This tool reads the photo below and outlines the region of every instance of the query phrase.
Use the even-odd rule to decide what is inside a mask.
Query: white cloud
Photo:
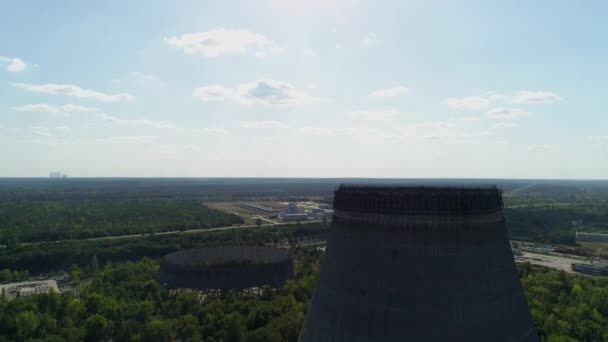
[[[603,135],[601,136],[590,136],[587,138],[591,141],[591,145],[594,147],[599,147],[608,146],[608,135]]]
[[[342,133],[346,134],[356,141],[361,144],[371,144],[382,143],[390,140],[396,137],[395,135],[384,129],[366,126],[352,126],[350,127],[343,128],[336,130],[336,133]]]
[[[58,126],[53,128],[49,128],[44,126],[34,126],[30,128],[30,132],[35,135],[43,137],[50,137],[56,135],[64,135],[70,133],[71,131],[70,127],[64,126]]]
[[[44,103],[39,104],[28,104],[12,108],[15,110],[20,111],[35,112],[58,113],[84,112],[94,112],[100,110],[93,107],[87,107],[78,105],[70,104],[65,104],[61,106],[55,106]]]
[[[365,121],[377,121],[390,122],[401,113],[397,110],[363,110],[361,111],[352,111],[347,113],[347,116]]]
[[[10,72],[15,72],[15,73],[24,71],[27,67],[27,64],[22,61],[21,59],[17,58],[13,58],[2,56],[0,56],[0,62],[8,63],[6,67],[6,70]]]
[[[494,108],[486,112],[485,115],[486,118],[498,120],[505,120],[516,119],[520,117],[524,116],[528,114],[527,112],[520,109],[515,108],[511,108],[497,107],[499,108]]]
[[[359,46],[363,48],[367,48],[375,44],[378,40],[378,38],[376,34],[372,32],[371,32],[367,34],[360,40],[359,45]]]
[[[407,87],[401,86],[397,86],[393,87],[380,89],[374,91],[369,94],[369,98],[376,99],[387,98],[398,97],[407,94],[409,90]]]
[[[228,131],[226,129],[220,128],[215,128],[211,127],[213,128],[192,129],[191,132],[198,133],[206,135],[208,134],[219,135],[224,135],[228,134]]]
[[[365,34],[361,39],[344,44],[340,43],[335,45],[335,49],[339,51],[353,51],[357,50],[370,48],[374,46],[378,41],[378,37],[374,32],[370,32]]]
[[[308,135],[326,135],[331,134],[335,132],[335,129],[330,127],[310,126],[305,126],[296,130],[296,133]]]
[[[528,150],[537,151],[544,151],[556,148],[556,145],[548,144],[536,144],[528,146]]]
[[[514,97],[512,101],[513,103],[522,104],[548,104],[562,101],[561,97],[551,92],[541,91],[519,91]]]
[[[240,104],[247,105],[302,105],[321,100],[297,89],[288,83],[272,80],[258,80],[253,82],[241,84],[234,88],[227,87],[219,85],[213,85],[196,88],[193,93],[193,96],[203,101],[234,101]]]
[[[156,121],[145,119],[123,119],[105,114],[101,114],[97,116],[105,121],[116,124],[130,125],[143,126],[160,129],[174,129],[178,127],[175,123],[167,121]]]
[[[303,52],[304,55],[307,56],[312,57],[316,57],[317,55],[315,51],[311,49],[304,49]]]
[[[456,125],[452,122],[446,121],[437,121],[435,122],[422,122],[414,123],[403,126],[397,127],[401,137],[406,138],[431,140],[430,139],[445,139],[462,140],[471,138]]]
[[[71,128],[66,126],[58,126],[54,128],[55,131],[59,133],[66,134],[71,132]]]
[[[63,95],[81,98],[85,98],[97,100],[103,102],[113,102],[131,100],[136,97],[127,93],[123,93],[111,95],[96,91],[80,88],[79,86],[66,84],[40,84],[40,85],[21,83],[14,83],[13,86],[32,92],[54,95]]]
[[[224,128],[195,128],[187,127],[168,121],[159,121],[144,119],[124,119],[102,113],[98,115],[99,118],[110,123],[120,125],[128,125],[153,128],[158,129],[197,134],[208,135],[224,135],[228,133]]]
[[[46,127],[39,126],[38,126],[31,127],[31,133],[36,134],[34,135],[49,137],[51,136],[50,130]]]
[[[240,122],[240,126],[244,128],[267,129],[286,129],[290,128],[290,126],[284,123],[278,121],[270,120],[265,120],[261,121],[242,121]]]
[[[513,94],[489,93],[482,96],[471,96],[460,98],[449,98],[445,100],[448,105],[453,108],[474,111],[483,110],[487,108],[493,103],[516,104],[524,105],[531,104],[548,104],[562,101],[562,99],[557,95],[551,92],[541,91],[527,91],[519,91]],[[522,110],[519,114],[522,114]]]
[[[95,139],[95,142],[114,144],[136,145],[149,144],[153,143],[157,137],[155,136],[113,136],[115,137],[110,137]]]
[[[58,108],[58,107],[47,104],[41,103],[43,104],[28,104],[16,107],[13,107],[13,109],[18,111],[37,112],[58,113],[62,111]]]
[[[502,122],[504,123],[499,123],[490,127],[490,130],[501,130],[514,128],[519,127],[519,125],[514,123],[508,123]]]
[[[490,106],[490,101],[486,98],[475,96],[468,96],[470,97],[456,98],[449,98],[445,100],[448,106],[457,109],[462,109],[466,110],[477,111],[485,109]]]
[[[71,104],[66,104],[61,106],[61,110],[65,112],[94,112],[99,111],[99,109],[94,107],[89,107]]]
[[[185,34],[179,37],[176,36],[164,39],[167,43],[189,54],[198,54],[207,57],[217,57],[222,55],[239,54],[252,54],[258,57],[262,57],[271,54],[279,54],[282,50],[278,44],[262,35],[257,33],[242,29],[230,30],[222,28],[218,28],[209,31]]]
[[[133,81],[139,85],[146,86],[158,87],[166,85],[165,84],[165,82],[155,75],[135,71],[130,73],[130,77]]]

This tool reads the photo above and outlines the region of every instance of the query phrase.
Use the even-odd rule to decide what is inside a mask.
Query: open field
[[[246,209],[239,206],[238,205],[239,202],[209,202],[204,204],[208,206],[208,207],[226,212],[235,214],[239,216],[244,220],[244,224],[248,225],[255,224],[254,216],[259,216],[255,211]]]
[[[608,243],[600,242],[579,242],[583,247],[593,253],[608,253]]]

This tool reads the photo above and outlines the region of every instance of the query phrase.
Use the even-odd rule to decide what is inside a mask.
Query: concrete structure
[[[334,215],[328,238],[327,250],[309,310],[300,337],[301,341],[539,341],[532,321],[517,273],[506,231],[501,193],[495,187],[479,188],[454,188],[341,186],[334,196]]]
[[[608,234],[594,233],[590,233],[576,232],[576,241],[579,242],[603,242],[608,243]]]
[[[291,256],[283,250],[269,247],[245,246],[221,246],[214,247],[184,250],[168,254],[161,259],[158,281],[172,289],[183,288],[201,290],[239,290],[267,285],[279,287],[293,274],[293,264]]]
[[[289,201],[288,206],[283,213],[284,215],[289,214],[296,214],[303,213],[303,211],[299,209],[297,203],[295,202],[290,202]]]
[[[9,301],[17,297],[30,296],[48,293],[53,289],[55,292],[60,293],[57,283],[54,279],[47,279],[45,280],[29,281],[23,282],[19,282],[4,284],[0,285],[0,291],[4,291]]]
[[[578,263],[572,264],[573,270],[577,272],[589,275],[598,276],[608,276],[608,261],[599,261],[601,262],[589,263]]]
[[[282,215],[282,219],[287,222],[303,221],[308,220],[308,214],[304,213],[298,213],[296,214],[286,214]]]
[[[37,285],[29,287],[24,287],[19,289],[18,294],[19,297],[23,297],[49,293],[51,291],[51,287],[49,285],[45,284],[37,284]]]

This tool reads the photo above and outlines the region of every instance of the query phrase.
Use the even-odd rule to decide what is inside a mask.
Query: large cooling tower
[[[539,341],[537,336],[517,274],[507,235],[500,191],[496,187],[474,188],[342,186],[335,193],[333,222],[329,233],[327,250],[313,297],[300,337],[300,341]]]

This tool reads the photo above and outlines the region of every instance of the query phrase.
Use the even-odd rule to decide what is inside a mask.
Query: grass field
[[[584,248],[594,253],[608,253],[608,243],[598,242],[579,242]]]
[[[238,206],[238,202],[209,202],[204,204],[209,207],[215,209],[224,211],[230,213],[234,213],[238,215],[243,218],[245,224],[255,224],[255,218],[260,214],[256,212]]]

